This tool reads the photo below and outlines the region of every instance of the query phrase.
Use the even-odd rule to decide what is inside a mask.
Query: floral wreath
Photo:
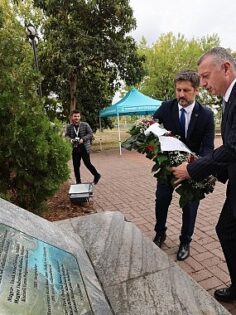
[[[204,198],[206,194],[213,192],[216,180],[216,177],[210,176],[200,181],[198,181],[191,179],[185,180],[177,186],[174,183],[176,179],[170,170],[170,167],[179,165],[185,161],[190,163],[198,158],[195,154],[187,152],[179,151],[162,151],[159,137],[152,132],[147,132],[151,125],[157,122],[153,120],[144,119],[137,122],[128,132],[131,136],[122,143],[122,147],[128,150],[135,150],[140,153],[145,154],[147,158],[153,160],[154,164],[152,168],[152,171],[159,182],[162,182],[171,185],[180,196],[179,204],[182,209],[188,202],[194,201],[198,201]],[[165,132],[163,135],[167,137],[173,137],[176,139],[180,138],[170,132]]]

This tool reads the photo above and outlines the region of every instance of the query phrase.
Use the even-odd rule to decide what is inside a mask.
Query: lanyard
[[[77,131],[75,127],[74,126],[74,131],[76,135],[77,138],[79,135],[79,129],[81,128],[78,127]]]

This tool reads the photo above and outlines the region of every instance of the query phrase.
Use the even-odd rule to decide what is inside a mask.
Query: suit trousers
[[[220,215],[219,220],[216,226],[216,232],[220,241],[221,245],[225,258],[229,272],[232,284],[236,291],[236,218],[233,213],[233,208],[230,201],[230,194],[233,193],[233,189],[230,189],[230,184],[228,184],[227,191],[227,197],[224,204],[222,211]]]
[[[164,183],[157,183],[156,196],[156,208],[155,206],[156,220],[155,230],[158,235],[163,235],[167,229],[166,225],[168,210],[170,204],[172,199],[173,187]],[[192,237],[194,230],[197,213],[197,210],[199,205],[199,201],[194,201],[189,203],[182,208],[182,223],[180,239],[180,243],[191,243]]]
[[[80,167],[81,161],[81,157],[83,161],[88,170],[91,172],[93,176],[97,176],[98,174],[97,170],[96,169],[92,164],[90,160],[90,156],[85,147],[83,144],[79,144],[78,146],[73,148],[72,152],[72,156],[74,171],[75,176],[76,180],[76,183],[81,183]]]

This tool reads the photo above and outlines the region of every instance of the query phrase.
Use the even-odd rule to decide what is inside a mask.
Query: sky
[[[130,5],[133,9],[137,24],[137,29],[130,34],[138,41],[140,41],[143,35],[151,46],[158,39],[161,34],[172,32],[176,35],[180,33],[188,39],[196,38],[200,38],[207,35],[212,35],[217,33],[220,39],[220,45],[226,48],[230,48],[236,52],[236,0],[130,0]]]

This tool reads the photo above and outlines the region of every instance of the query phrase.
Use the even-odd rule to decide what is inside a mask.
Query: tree
[[[42,206],[44,201],[56,191],[61,183],[69,177],[69,171],[67,165],[69,158],[69,149],[68,145],[62,138],[60,134],[61,130],[57,124],[52,125],[43,109],[43,102],[36,93],[39,82],[39,77],[38,73],[34,71],[32,66],[33,60],[33,53],[29,44],[26,40],[25,31],[18,19],[16,18],[14,8],[9,5],[9,1],[1,1],[0,12],[2,12],[2,24],[0,30],[0,143],[0,192],[1,196],[16,204],[29,210],[36,211]]]
[[[170,99],[175,97],[174,77],[180,71],[186,69],[196,70],[198,58],[206,51],[215,46],[219,46],[219,39],[217,35],[209,36],[198,39],[187,40],[183,35],[174,36],[173,33],[168,33],[160,36],[160,38],[149,48],[144,38],[139,45],[139,52],[141,55],[145,55],[146,59],[144,67],[145,68],[146,76],[140,85],[142,92],[155,98],[162,100]]]
[[[58,96],[58,100],[62,103],[64,110],[64,114],[68,115],[69,111],[76,107],[79,108],[87,120],[95,130],[98,125],[98,110],[110,104],[115,92],[119,87],[119,80],[123,80],[128,84],[135,84],[141,81],[143,74],[142,64],[143,56],[138,56],[134,39],[127,35],[135,26],[135,20],[128,0],[90,0],[86,1],[68,0],[67,1],[59,0],[46,1],[42,0],[34,0],[35,5],[42,9],[46,17],[46,21],[43,26],[44,45],[40,53],[40,58],[43,65],[42,71],[44,76],[43,87],[45,95],[49,95],[52,91]]]

